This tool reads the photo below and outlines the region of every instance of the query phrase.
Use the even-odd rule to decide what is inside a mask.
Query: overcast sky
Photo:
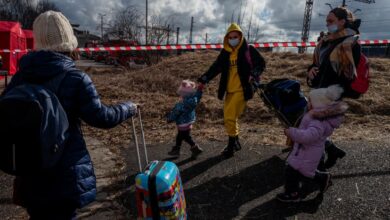
[[[254,28],[259,26],[259,41],[263,42],[276,41],[299,41],[301,35],[304,11],[305,7],[305,0],[241,0],[225,0],[149,0],[149,15],[156,14],[171,19],[175,30],[178,25],[181,29],[181,43],[188,43],[191,16],[193,16],[195,21],[193,39],[193,43],[204,43],[205,34],[208,33],[209,41],[216,42],[220,42],[226,30],[226,22],[230,21],[233,13],[236,21],[242,3],[242,13],[245,9],[245,18],[242,23],[243,29],[247,28],[251,13],[253,12],[252,27],[252,33]],[[80,29],[87,29],[96,34],[100,33],[98,28],[100,24],[99,13],[108,14],[105,18],[107,23],[117,10],[125,7],[129,5],[135,5],[143,14],[145,11],[145,0],[52,0],[73,23],[81,24]],[[367,4],[359,2],[355,0],[346,0],[347,4],[352,11],[361,9],[354,14],[363,21],[360,29],[362,33],[361,39],[390,39],[390,0],[375,0],[375,4]],[[325,3],[329,3],[334,7],[341,4],[343,0],[314,0],[311,28],[310,35],[310,40],[315,40],[319,32],[326,29],[325,22],[326,15],[330,9]]]

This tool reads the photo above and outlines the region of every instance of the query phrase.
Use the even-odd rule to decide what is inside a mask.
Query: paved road
[[[333,170],[334,184],[322,198],[312,189],[306,200],[298,204],[285,205],[278,202],[273,198],[283,190],[283,173],[284,163],[287,153],[281,153],[281,147],[265,146],[252,146],[249,150],[244,148],[233,158],[225,160],[219,157],[219,153],[224,143],[203,144],[206,153],[195,161],[188,160],[189,153],[180,159],[174,161],[179,165],[185,189],[185,193],[188,204],[188,211],[189,219],[338,219],[390,219],[390,142],[382,143],[369,143],[361,141],[337,143],[349,153]],[[154,147],[150,149],[151,159],[167,159],[165,154],[169,147]],[[135,206],[132,192],[128,192],[124,200],[131,212],[135,214]],[[130,159],[131,166],[136,168],[136,160]],[[134,158],[134,152],[130,152],[129,158]],[[130,219],[136,218],[133,214]],[[188,152],[188,148],[183,150]]]
[[[12,176],[7,175],[0,171],[0,187],[1,185],[0,192],[0,219],[22,219],[25,214],[24,210],[20,208],[13,205],[12,202],[12,180],[13,180]]]
[[[114,67],[111,65],[107,65],[103,63],[99,62],[96,62],[92,60],[82,59],[76,61],[76,66],[79,67]]]
[[[202,143],[205,153],[195,161],[189,159],[189,150],[184,148],[182,157],[173,161],[177,163],[180,168],[187,201],[189,219],[330,219],[390,219],[390,141],[376,142],[354,141],[337,143],[349,153],[332,171],[334,178],[334,184],[323,197],[317,197],[317,193],[313,189],[304,202],[291,205],[284,205],[274,200],[274,196],[283,190],[283,176],[284,160],[288,154],[281,152],[282,147],[272,146],[247,146],[234,157],[224,161],[218,154],[224,144],[219,142]],[[107,189],[118,191],[129,188],[116,200],[129,210],[125,216],[117,216],[118,219],[135,219],[134,184],[134,178],[137,168],[134,149],[126,150],[130,170],[126,184],[122,182],[108,185]],[[10,204],[11,182],[9,177],[0,173],[0,183],[2,187],[0,191],[0,219],[16,219],[21,210]],[[165,156],[170,145],[166,144],[162,146],[149,146],[149,158],[154,159],[172,159]],[[111,209],[108,207],[101,211],[106,211]]]

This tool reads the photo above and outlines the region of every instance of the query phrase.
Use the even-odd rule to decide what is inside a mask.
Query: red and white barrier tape
[[[79,48],[75,49],[78,51],[83,52],[88,52],[111,51],[133,51],[156,50],[187,50],[210,49],[223,49],[223,44],[185,44],[183,45],[167,45],[145,46],[127,46],[105,47]],[[285,47],[283,48],[290,47],[315,47],[317,42],[272,42],[268,43],[256,43],[250,44],[257,48],[264,48]],[[362,45],[390,44],[390,40],[386,39],[387,40],[359,40],[359,43]],[[21,52],[29,52],[26,50],[14,49],[12,52],[18,53]],[[0,49],[0,52],[6,53],[10,53],[12,50],[6,49]]]

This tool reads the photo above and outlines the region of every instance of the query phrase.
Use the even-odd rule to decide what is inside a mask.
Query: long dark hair
[[[346,8],[344,7],[338,7],[333,9],[328,13],[333,13],[339,20],[344,19],[345,21],[344,29],[345,28],[350,28],[354,30],[358,33],[359,33],[359,29],[361,22],[361,20],[354,17],[353,13]]]

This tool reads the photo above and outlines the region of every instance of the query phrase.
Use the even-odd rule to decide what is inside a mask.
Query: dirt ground
[[[109,67],[82,67],[92,78],[104,103],[109,104],[130,100],[142,104],[142,115],[144,122],[146,141],[151,159],[172,160],[180,167],[188,205],[189,219],[359,219],[390,219],[390,193],[388,185],[390,173],[390,122],[390,59],[371,58],[371,82],[369,92],[357,100],[347,100],[350,107],[345,123],[333,134],[333,140],[348,151],[348,155],[334,168],[335,184],[323,198],[317,198],[315,193],[310,193],[305,202],[291,206],[284,206],[276,202],[273,197],[282,190],[284,161],[286,154],[280,151],[285,148],[284,143],[283,127],[272,111],[265,107],[258,96],[248,102],[247,108],[240,122],[241,133],[240,138],[244,148],[233,158],[224,161],[218,155],[227,140],[223,127],[222,110],[223,103],[216,98],[216,94],[218,79],[213,80],[207,87],[197,111],[197,119],[193,131],[193,136],[205,149],[205,153],[196,161],[188,160],[189,152],[185,150],[181,158],[176,160],[167,157],[166,153],[175,141],[175,125],[166,123],[164,116],[173,106],[178,99],[175,92],[182,79],[196,80],[201,74],[205,72],[218,55],[217,51],[198,51],[164,59],[157,65],[138,70],[131,70]],[[96,167],[99,187],[98,201],[79,212],[80,219],[135,219],[134,180],[138,167],[135,161],[135,150],[130,130],[131,124],[127,122],[110,130],[102,130],[82,126]],[[264,53],[267,64],[267,68],[262,77],[263,83],[278,78],[297,79],[302,83],[304,93],[308,92],[305,80],[305,71],[311,60],[310,56],[290,53]],[[6,210],[15,210],[13,215],[0,213],[6,219],[25,219],[23,212],[8,204]],[[1,195],[0,201],[9,202],[10,180],[4,190],[8,196]]]
[[[164,115],[171,109],[178,98],[175,92],[182,79],[190,79],[194,81],[207,70],[218,54],[216,51],[198,51],[193,53],[189,53],[176,57],[167,58],[158,64],[151,67],[135,71],[127,71],[123,69],[96,69],[90,68],[86,70],[91,76],[99,90],[102,100],[106,103],[113,103],[125,100],[130,100],[142,104],[145,127],[148,131],[146,135],[148,141],[154,143],[172,140],[172,132],[174,125],[165,123]],[[357,100],[347,100],[350,108],[346,122],[341,129],[337,131],[334,137],[339,140],[352,140],[362,137],[369,140],[373,140],[388,136],[390,129],[389,117],[390,113],[390,59],[375,58],[370,60],[371,64],[371,82],[369,91],[361,98]],[[207,139],[225,141],[226,137],[223,132],[222,108],[223,103],[216,98],[218,79],[214,79],[206,89],[202,101],[197,110],[198,123],[195,124],[194,135],[201,136]],[[285,139],[281,131],[281,125],[270,110],[263,104],[259,97],[255,97],[248,102],[248,107],[242,118],[241,128],[256,131],[268,131],[259,133],[255,141],[270,144],[283,144]],[[291,53],[264,53],[267,64],[267,68],[262,77],[262,82],[267,82],[277,78],[287,78],[299,80],[305,93],[309,90],[306,84],[306,70],[311,61],[311,56]],[[124,139],[122,128],[106,131],[97,131],[101,137],[114,143]]]
[[[176,161],[180,166],[181,172],[188,173],[185,169],[193,171],[198,175],[205,177],[200,180],[195,179],[184,183],[189,204],[189,213],[190,219],[229,219],[238,218],[249,219],[253,217],[230,214],[224,215],[229,208],[224,208],[221,204],[207,203],[210,194],[204,194],[204,188],[199,186],[205,185],[217,191],[214,195],[217,200],[226,201],[235,201],[244,195],[235,193],[232,199],[229,195],[219,198],[217,194],[221,195],[227,193],[218,189],[218,185],[236,174],[240,176],[241,171],[249,168],[248,175],[263,176],[279,176],[276,181],[282,181],[282,166],[275,167],[276,171],[262,174],[261,169],[257,175],[255,169],[251,169],[251,162],[242,162],[247,160],[252,161],[253,165],[265,163],[276,155],[280,155],[277,159],[282,165],[286,155],[281,155],[280,150],[284,148],[285,138],[283,134],[283,126],[275,116],[272,111],[265,107],[258,96],[248,102],[248,107],[241,120],[241,140],[248,150],[241,153],[243,159],[233,159],[237,164],[233,167],[229,165],[232,161],[219,164],[218,153],[223,147],[227,139],[223,129],[222,110],[223,103],[216,98],[218,78],[209,84],[205,91],[202,101],[197,110],[197,122],[193,130],[194,137],[202,142],[202,146],[209,149],[203,157],[204,161],[192,161],[185,159]],[[205,72],[218,55],[217,51],[199,51],[168,58],[154,66],[136,71],[95,69],[87,69],[101,94],[102,99],[107,103],[113,103],[125,100],[131,100],[142,105],[144,124],[146,132],[146,140],[151,152],[156,155],[153,159],[168,159],[165,154],[174,142],[175,132],[175,125],[165,123],[164,115],[171,109],[178,98],[175,92],[182,79],[190,79],[195,81],[201,74]],[[388,179],[390,165],[386,156],[390,155],[389,147],[390,121],[390,59],[371,58],[371,82],[369,92],[358,100],[346,100],[350,106],[346,121],[341,128],[334,133],[333,140],[351,149],[351,154],[357,154],[344,163],[350,164],[343,171],[336,171],[341,175],[348,173],[360,173],[357,169],[347,170],[353,167],[360,167],[359,161],[351,162],[352,158],[362,153],[362,147],[354,148],[357,144],[366,145],[374,149],[372,159],[376,160],[383,156],[384,169],[378,172]],[[116,146],[123,146],[120,150],[120,154],[125,156],[122,169],[118,169],[119,185],[126,187],[115,186],[115,190],[122,189],[122,194],[119,198],[119,203],[124,206],[126,215],[135,218],[134,197],[131,193],[134,189],[133,177],[137,170],[137,163],[130,163],[135,157],[132,144],[129,123],[107,131],[98,130],[88,128],[86,133],[95,135],[106,144]],[[307,55],[299,55],[291,53],[265,53],[267,68],[262,77],[262,82],[268,82],[277,78],[289,78],[299,80],[303,86],[303,92],[309,92],[305,80],[306,68],[311,62],[311,57]],[[314,215],[302,215],[297,211],[291,216],[300,216],[324,218],[336,218],[343,216],[329,212],[318,216],[314,210]],[[200,211],[208,206],[215,207],[218,212],[213,211],[213,216],[206,213],[195,213],[194,209]],[[247,180],[229,185],[237,184],[246,193],[250,192],[244,187],[252,181]],[[270,190],[270,196],[257,198],[257,206],[276,193]],[[390,195],[387,190],[386,198],[378,202],[386,207],[389,203]],[[261,210],[275,203],[269,201],[255,210]],[[343,194],[343,188],[335,190],[336,194],[342,193],[344,197],[348,200],[349,194]],[[374,216],[381,219],[389,213],[388,211]],[[206,182],[215,178],[221,178],[220,181]],[[273,219],[274,212],[266,219]],[[212,170],[208,168],[210,164],[216,168]],[[347,209],[354,208],[346,205],[342,208]],[[335,201],[326,201],[334,206]],[[189,174],[182,174],[185,180]],[[369,181],[371,174],[364,178]],[[370,211],[364,216],[371,217]],[[267,187],[272,187],[271,183],[266,183]],[[348,217],[358,217],[358,215],[352,215]],[[351,181],[347,178],[342,182]],[[271,162],[269,168],[274,168]],[[281,188],[281,182],[276,189]]]

